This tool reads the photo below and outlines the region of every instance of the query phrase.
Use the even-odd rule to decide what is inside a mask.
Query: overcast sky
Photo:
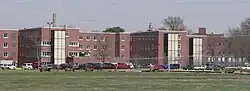
[[[0,28],[20,28],[31,27],[46,26],[46,22],[52,18],[52,14],[53,12],[57,13],[57,25],[69,24],[74,26],[88,30],[102,30],[108,27],[119,26],[124,28],[129,31],[134,31],[146,29],[149,22],[151,21],[154,27],[160,27],[163,19],[167,16],[181,16],[184,20],[185,24],[187,27],[196,31],[196,27],[206,27],[208,31],[221,32],[225,32],[228,28],[228,26],[237,26],[241,21],[250,16],[250,0],[0,0]]]

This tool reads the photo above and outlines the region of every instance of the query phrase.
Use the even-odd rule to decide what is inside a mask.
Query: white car
[[[17,67],[11,64],[4,64],[0,67],[3,69],[8,69],[15,70],[16,68]]]
[[[201,70],[207,68],[203,66],[194,66],[194,69],[197,70]]]
[[[250,67],[241,67],[241,69],[245,69],[249,70],[250,68]]]
[[[125,63],[131,67],[129,68],[132,68],[133,70],[134,66],[132,63]]]
[[[24,69],[28,69],[29,70],[33,69],[32,63],[24,63],[22,67]]]

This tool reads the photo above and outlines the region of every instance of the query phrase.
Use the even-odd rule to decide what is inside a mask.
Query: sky
[[[155,29],[162,26],[163,19],[169,16],[179,16],[184,19],[184,24],[190,29],[196,32],[198,27],[206,27],[209,32],[218,32],[220,33],[228,31],[228,27],[235,27],[239,25],[241,21],[250,16],[250,0],[0,0],[0,28],[27,28],[43,26],[49,26],[45,23],[52,20],[52,13],[57,13],[57,25],[62,25],[66,24],[86,30],[103,30],[109,27],[119,26],[125,29],[130,32],[135,31],[148,29],[146,28],[151,21]]]

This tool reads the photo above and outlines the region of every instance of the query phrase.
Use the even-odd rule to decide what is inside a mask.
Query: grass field
[[[250,76],[245,75],[223,74],[216,74],[194,73],[141,73],[109,72],[49,72],[42,72],[44,73],[36,72],[28,72],[18,71],[14,72],[10,71],[0,71],[0,91],[250,91]]]

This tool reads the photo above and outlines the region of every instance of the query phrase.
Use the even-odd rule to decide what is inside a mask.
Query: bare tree
[[[108,52],[107,49],[108,51],[108,46],[107,41],[108,41],[106,36],[98,34],[96,34],[96,36],[95,36],[97,41],[96,42],[94,46],[96,49],[97,56],[98,60],[101,60],[99,61],[103,63],[101,64],[105,63],[105,61],[108,56]]]
[[[193,34],[193,31],[190,29],[185,30],[187,31],[187,34]]]
[[[250,39],[250,18],[246,18],[243,22],[242,20],[240,27],[233,28],[229,28],[229,38],[228,49],[231,53],[232,56],[237,58],[241,58],[241,60],[244,60],[245,59],[249,64],[250,60],[250,56],[249,58],[250,52],[250,41],[249,43]]]
[[[178,16],[169,16],[163,20],[163,25],[168,29],[172,31],[181,31],[185,29],[184,22],[185,21]]]
[[[41,42],[38,36],[34,35],[29,35],[30,42],[31,40],[33,45],[34,44],[35,51],[34,49],[32,53],[35,52],[34,54],[36,55],[36,59],[38,62],[40,66],[41,58],[41,51],[40,50],[41,46]]]
[[[207,55],[212,57],[209,57],[212,59],[209,59],[213,61],[212,62],[216,59],[214,58],[216,55],[216,41],[211,39],[207,39],[206,41],[207,45],[207,49],[206,47],[207,51]],[[206,53],[205,51],[204,55]]]

